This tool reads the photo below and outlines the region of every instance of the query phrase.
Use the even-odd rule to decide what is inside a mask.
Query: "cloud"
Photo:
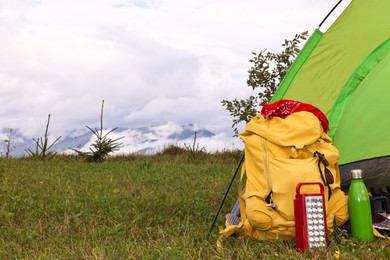
[[[101,101],[105,100],[104,120],[106,127],[162,124],[168,121],[203,124],[213,129],[230,131],[231,119],[220,103],[221,99],[243,98],[252,93],[245,83],[252,51],[267,49],[272,51],[279,50],[283,40],[305,30],[313,30],[336,1],[313,0],[287,1],[264,1],[250,0],[242,2],[231,0],[198,1],[164,0],[135,1],[123,0],[91,0],[77,1],[45,0],[31,1],[0,1],[0,98],[1,104],[0,119],[3,127],[19,128],[33,136],[43,132],[48,114],[52,114],[51,127],[53,134],[63,135],[76,127],[99,125]]]

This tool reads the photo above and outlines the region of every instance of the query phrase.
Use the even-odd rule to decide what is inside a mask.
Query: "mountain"
[[[162,150],[170,145],[176,145],[181,147],[193,145],[195,131],[196,133],[196,145],[199,144],[199,148],[204,148],[209,152],[234,149],[241,149],[241,141],[237,138],[233,138],[223,133],[216,134],[206,129],[193,124],[180,125],[169,121],[167,124],[161,125],[136,128],[118,127],[107,136],[112,139],[122,138],[117,142],[121,143],[120,149],[114,154],[131,154],[135,153],[148,154],[153,154]],[[83,151],[88,151],[96,137],[88,128],[81,130],[73,130],[61,138],[50,150],[55,152],[69,154],[74,152],[71,148]],[[0,150],[1,156],[5,156],[7,149],[5,140],[11,140],[9,148],[11,157],[18,157],[26,155],[25,149],[29,149],[35,152],[36,144],[31,138],[25,137],[20,129],[2,129],[0,133]],[[59,136],[49,137],[49,145]],[[103,130],[103,134],[107,133],[111,129]]]
[[[0,155],[2,156],[6,156],[8,150],[9,156],[14,157],[18,157],[24,154],[25,154],[25,149],[29,149],[27,148],[33,149],[35,144],[33,140],[24,136],[20,129],[15,129],[5,128],[0,130]],[[8,146],[9,148],[6,147]]]

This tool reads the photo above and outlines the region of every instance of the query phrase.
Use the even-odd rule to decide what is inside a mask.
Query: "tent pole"
[[[331,10],[325,17],[319,25],[318,27],[319,29],[322,25],[327,19],[331,14],[337,7],[342,1],[343,0],[340,0]]]
[[[231,180],[225,193],[223,197],[221,202],[212,222],[209,232],[207,236],[208,238],[211,233],[214,227],[219,214],[227,196],[232,185],[241,166],[244,160],[245,155],[244,151],[242,155],[242,156],[238,165]]]

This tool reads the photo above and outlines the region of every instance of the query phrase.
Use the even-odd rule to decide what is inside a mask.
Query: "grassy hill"
[[[363,244],[358,242],[345,233],[338,233],[331,236],[328,250],[304,255],[295,252],[294,241],[282,242],[255,241],[244,238],[231,238],[224,241],[224,250],[218,251],[216,245],[218,236],[217,227],[208,239],[207,234],[213,217],[240,158],[240,152],[228,152],[213,154],[200,153],[195,155],[182,150],[168,149],[164,153],[153,156],[131,156],[110,158],[104,163],[87,163],[77,157],[57,157],[44,161],[26,158],[16,159],[0,158],[0,258],[5,259],[265,259],[364,259],[390,259],[389,240],[379,239]],[[223,225],[225,214],[229,212],[236,199],[237,182],[231,191],[216,225]]]

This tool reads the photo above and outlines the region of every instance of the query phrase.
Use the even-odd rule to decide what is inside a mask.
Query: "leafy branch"
[[[237,125],[241,122],[249,122],[251,118],[255,116],[258,112],[257,107],[270,102],[281,81],[285,75],[298,54],[300,53],[299,45],[302,40],[306,40],[308,33],[307,31],[300,34],[296,34],[292,40],[285,40],[283,44],[284,50],[280,53],[274,53],[264,50],[259,53],[252,52],[253,58],[249,60],[252,65],[248,72],[249,76],[247,81],[247,85],[252,88],[253,91],[258,90],[258,94],[245,99],[237,99],[229,100],[225,99],[221,101],[222,104],[233,118],[232,129],[233,127],[234,136],[238,136],[239,133]]]

